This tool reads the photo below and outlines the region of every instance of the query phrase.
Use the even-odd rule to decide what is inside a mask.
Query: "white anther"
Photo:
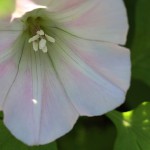
[[[38,35],[36,35],[32,37],[27,41],[30,43],[39,39],[40,36]]]
[[[33,41],[33,47],[34,51],[38,51],[38,42],[37,41]]]
[[[46,46],[41,50],[45,53],[47,53],[48,49],[47,50],[47,46]]]
[[[51,42],[54,43],[55,43],[55,39],[52,37],[46,34],[45,35],[46,39]]]
[[[39,49],[43,50],[42,49],[46,46],[46,40],[45,39],[41,39],[39,42]]]
[[[44,35],[44,31],[42,30],[38,31],[36,33],[41,36]]]

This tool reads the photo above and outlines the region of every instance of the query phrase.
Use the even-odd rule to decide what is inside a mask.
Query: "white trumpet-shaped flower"
[[[68,132],[73,126],[79,116],[88,116],[101,115],[117,107],[123,103],[125,99],[126,92],[129,86],[130,76],[130,55],[129,50],[118,45],[125,44],[128,27],[125,8],[122,0],[42,0],[16,0],[16,8],[11,17],[4,18],[0,20],[0,108],[4,113],[4,123],[14,136],[29,145],[35,145],[44,144],[53,141]]]

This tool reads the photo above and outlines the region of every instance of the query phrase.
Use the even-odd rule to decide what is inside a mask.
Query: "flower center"
[[[48,51],[48,42],[53,43],[51,44],[55,43],[55,38],[56,40],[55,33],[53,30],[56,25],[55,21],[50,17],[49,12],[48,12],[44,9],[37,9],[35,10],[34,10],[25,14],[22,18],[21,20],[24,24],[25,25],[24,28],[25,29],[24,31],[28,36],[28,40],[29,44],[32,44],[33,50],[36,52],[41,50],[43,53],[47,53]]]
[[[52,37],[44,33],[44,31],[40,29],[41,30],[38,30],[34,36],[30,38],[28,42],[33,44],[33,50],[36,51],[41,50],[45,53],[47,53],[48,49],[47,48],[47,43],[46,45],[47,41],[48,41],[52,43],[55,43],[55,39]]]

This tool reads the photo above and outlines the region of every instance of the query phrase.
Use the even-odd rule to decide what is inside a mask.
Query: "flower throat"
[[[52,37],[45,33],[43,29],[42,29],[40,25],[41,21],[41,17],[34,18],[30,17],[28,17],[27,20],[28,29],[29,33],[31,36],[28,41],[30,43],[32,43],[33,49],[36,52],[40,50],[44,53],[47,53],[48,51],[47,45],[47,41],[53,43],[55,43],[55,38]]]

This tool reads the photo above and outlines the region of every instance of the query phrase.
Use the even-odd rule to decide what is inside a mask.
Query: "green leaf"
[[[113,147],[116,135],[116,131],[115,126],[104,116],[100,116],[102,117],[93,117],[89,118],[85,117],[81,117],[77,123],[72,131],[68,134],[61,138],[57,141],[59,150],[112,150],[112,146]]]
[[[116,126],[118,133],[118,134],[115,145],[114,150],[149,150],[150,148],[150,102],[144,102],[134,110],[122,113],[121,113],[117,111],[113,111],[107,114],[108,117],[113,121]]]
[[[40,146],[33,146],[31,147],[24,144],[18,140],[12,135],[10,133],[6,128],[3,123],[1,119],[0,122],[0,150],[57,150],[57,147],[56,142],[51,143],[46,145]]]
[[[143,102],[143,100],[146,101],[150,101],[150,86],[149,86],[140,80],[138,80],[132,79],[131,81],[131,85],[126,97],[125,105],[127,110],[130,110],[135,108]]]
[[[13,11],[15,7],[15,0],[0,0],[0,17],[2,17],[8,15],[12,12],[13,12]]]
[[[142,80],[144,82],[149,85],[150,85],[150,0],[125,0],[128,9],[130,28],[130,30],[128,38],[128,42],[127,46],[131,49],[132,67],[133,78]]]

